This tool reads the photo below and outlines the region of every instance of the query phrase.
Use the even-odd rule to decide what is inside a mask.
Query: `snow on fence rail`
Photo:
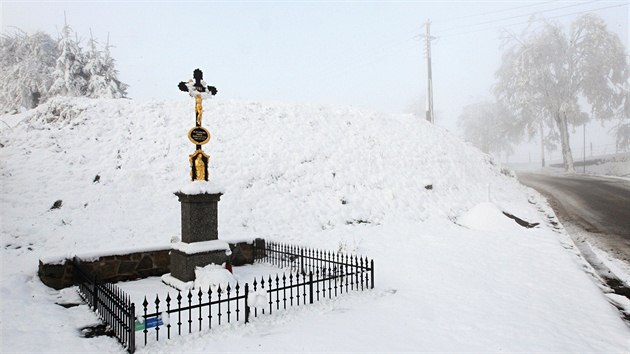
[[[170,339],[172,335],[209,329],[224,323],[242,322],[247,324],[252,317],[295,306],[310,304],[323,299],[335,297],[349,291],[360,291],[374,288],[374,261],[367,258],[304,248],[296,246],[266,242],[265,246],[255,248],[255,261],[268,263],[288,270],[288,272],[255,279],[250,283],[231,285],[207,289],[189,290],[183,294],[179,291],[175,298],[171,298],[169,293],[163,300],[158,296],[150,302],[145,298],[142,304],[140,321],[129,327],[128,322],[120,326],[123,331],[114,331],[120,342],[125,345],[130,353],[135,352],[134,340],[133,330],[141,331],[145,346],[150,340],[160,341],[160,331],[166,331],[166,338]],[[84,275],[83,280],[87,285],[80,285],[80,291],[89,294],[94,285],[90,285],[92,278]],[[117,305],[128,300],[128,296],[118,289],[114,287],[121,300],[111,301]],[[129,310],[115,309],[115,313],[123,313],[127,316]],[[131,318],[135,317],[133,304],[131,304]],[[117,322],[106,322],[113,327]],[[129,321],[129,317],[123,317],[123,321]]]

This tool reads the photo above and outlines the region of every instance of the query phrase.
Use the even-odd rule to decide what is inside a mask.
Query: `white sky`
[[[63,25],[65,12],[68,22],[83,40],[89,38],[90,28],[96,38],[104,42],[109,34],[121,80],[130,85],[129,96],[133,98],[182,98],[176,83],[190,79],[195,68],[203,69],[206,82],[217,87],[222,98],[352,105],[385,112],[408,112],[412,104],[424,103],[426,88],[426,66],[420,34],[424,34],[424,21],[431,19],[431,34],[437,37],[432,46],[433,61],[434,101],[438,124],[456,131],[455,124],[463,106],[484,99],[490,99],[494,75],[500,64],[500,32],[502,28],[518,33],[525,25],[530,15],[536,13],[568,24],[582,13],[591,11],[600,15],[628,48],[628,1],[444,1],[368,2],[269,2],[81,1],[4,1],[0,2],[1,29],[4,34],[14,25],[28,32],[42,30],[56,37]],[[587,140],[597,146],[612,143],[612,139],[604,134],[609,128],[599,128],[599,122],[587,125]],[[528,160],[528,154],[521,148],[511,161]],[[582,132],[580,128],[572,143],[582,146]],[[539,156],[539,148],[532,148],[532,160]]]

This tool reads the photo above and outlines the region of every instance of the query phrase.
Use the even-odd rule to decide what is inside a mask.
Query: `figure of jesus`
[[[196,125],[197,127],[201,127],[202,123],[202,116],[203,112],[202,101],[202,97],[200,96],[195,96],[195,103],[196,121]]]

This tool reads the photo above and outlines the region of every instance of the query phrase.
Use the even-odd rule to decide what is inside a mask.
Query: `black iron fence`
[[[184,331],[192,334],[193,330],[200,331],[205,328],[210,329],[223,323],[231,323],[241,321],[247,323],[249,315],[247,296],[249,292],[249,286],[247,282],[243,288],[237,283],[233,288],[228,284],[223,290],[220,286],[215,288],[210,287],[206,292],[199,289],[197,291],[189,290],[183,296],[181,290],[175,298],[171,298],[169,293],[163,301],[157,295],[151,306],[145,296],[143,303],[143,314],[137,329],[143,331],[144,345],[148,344],[149,332],[154,332],[156,341],[160,340],[160,331],[166,331],[166,336],[169,340],[173,334],[181,335]]]
[[[95,310],[104,321],[113,328],[119,341],[133,354],[135,347],[135,331],[140,331],[146,346],[150,339],[158,341],[165,335],[169,339],[174,335],[213,328],[222,324],[238,322],[248,323],[252,316],[256,318],[260,314],[269,314],[288,307],[310,304],[323,299],[335,297],[351,291],[360,291],[374,288],[374,261],[367,258],[270,242],[257,244],[254,250],[256,262],[274,265],[287,270],[281,274],[271,275],[255,279],[250,283],[211,287],[206,290],[199,289],[180,292],[173,298],[168,294],[162,299],[158,296],[150,302],[145,296],[138,322],[134,320],[135,309],[128,296],[112,284],[101,284],[80,266],[80,262],[75,259],[75,267],[81,295]]]
[[[318,278],[319,276],[336,278],[340,281],[347,280],[346,284],[351,285],[353,290],[360,285],[361,291],[365,287],[374,288],[374,262],[365,257],[354,256],[342,253],[337,253],[272,242],[266,242],[263,247],[258,247],[254,249],[255,254],[253,259],[277,266],[281,268],[287,268],[304,275],[312,273]]]
[[[145,297],[143,304],[143,323],[142,328],[145,346],[151,336],[160,341],[160,331],[166,331],[166,337],[170,339],[173,334],[181,335],[183,331],[190,333],[226,323],[240,322],[248,323],[252,317],[290,307],[311,304],[322,299],[335,297],[347,292],[374,288],[374,261],[367,258],[283,244],[269,242],[255,247],[255,260],[284,268],[288,272],[258,278],[242,286],[238,283],[234,286],[211,288],[206,291],[199,290],[189,290],[183,294],[179,292],[176,298],[171,298],[169,293],[163,301],[157,296],[151,304]]]
[[[83,299],[111,329],[121,344],[132,354],[135,350],[135,334],[134,330],[135,314],[135,304],[131,302],[131,298],[115,285],[110,283],[102,283],[97,277],[86,270],[81,264],[80,259],[74,258],[74,278],[77,285],[79,293]]]

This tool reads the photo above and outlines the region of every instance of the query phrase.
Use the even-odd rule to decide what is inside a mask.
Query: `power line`
[[[486,12],[469,15],[454,18],[450,18],[445,20],[440,20],[442,19],[434,20],[442,23],[446,23],[456,21],[463,19],[485,16],[498,13],[507,12],[528,7],[538,6],[559,1],[561,0],[552,0],[550,1],[540,2],[513,7]]]
[[[517,18],[532,16],[532,15],[560,10],[573,7],[585,5],[600,1],[601,0],[591,0],[593,1],[583,2],[578,4],[574,4],[550,9],[532,12],[524,14],[507,17],[477,23],[468,25],[453,27],[440,31],[442,33],[460,29],[468,28],[493,23],[500,22]]]
[[[448,34],[444,36],[437,36],[440,38],[447,38],[465,35],[475,33],[491,30],[495,30],[503,28],[526,24],[531,23],[528,20],[523,22],[513,23],[500,26],[496,26],[483,28],[480,29],[452,34]],[[576,12],[554,16],[538,19],[531,21],[532,22],[537,22],[552,19],[570,16],[577,15],[585,13],[593,12],[607,9],[626,6],[630,4],[626,3],[624,4],[620,4],[603,7],[597,8]]]

